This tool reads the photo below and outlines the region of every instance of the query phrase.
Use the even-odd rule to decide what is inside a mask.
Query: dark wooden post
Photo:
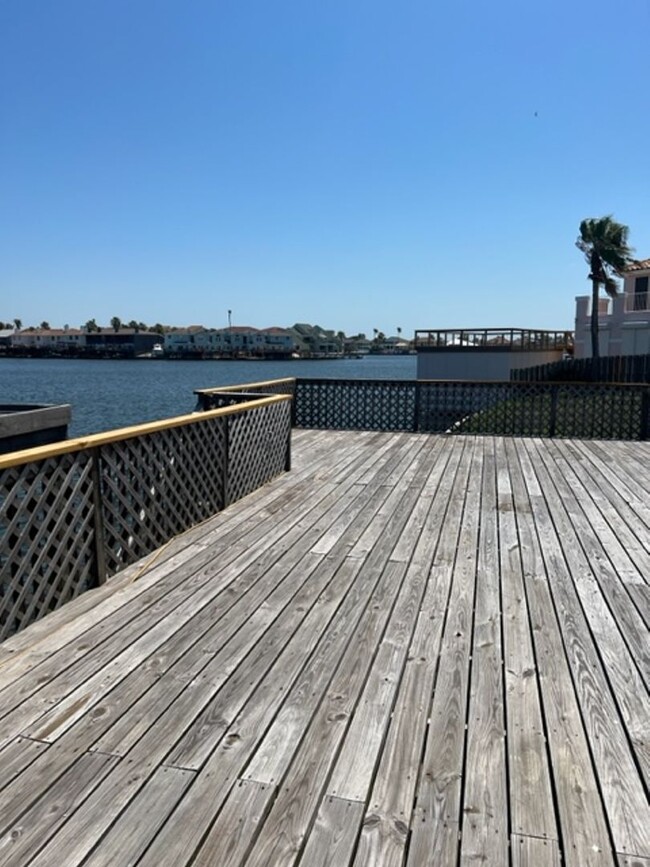
[[[291,469],[291,448],[292,432],[293,426],[291,416],[287,427],[285,457],[285,463],[284,468],[288,473]],[[294,399],[292,398],[290,406],[290,413],[293,414]]]
[[[90,449],[90,455],[92,486],[94,542],[95,573],[97,586],[106,582],[107,576],[104,524],[103,515],[101,472],[101,448]]]
[[[415,383],[414,407],[413,432],[419,432],[420,428],[420,410],[421,388],[421,382],[417,379]]]
[[[650,438],[650,386],[646,386],[643,390],[641,396],[641,408],[640,431],[640,440],[646,440]]]
[[[224,457],[223,464],[222,490],[223,510],[229,505],[229,481],[230,459],[230,452],[229,429],[231,416],[223,416],[223,428],[224,444],[223,453]]]
[[[291,426],[292,428],[296,426],[297,410],[297,403],[299,395],[300,389],[300,380],[296,378],[294,385],[291,401]]]
[[[557,417],[557,410],[559,386],[555,384],[553,384],[550,391],[551,401],[550,414],[549,437],[553,437],[556,435]]]

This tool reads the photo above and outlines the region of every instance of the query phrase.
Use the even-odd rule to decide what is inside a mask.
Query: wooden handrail
[[[17,451],[0,457],[0,470],[11,468],[19,465],[65,454],[72,453],[160,431],[184,426],[209,419],[245,412],[267,405],[292,400],[291,395],[277,394],[226,407],[200,412],[196,412],[152,422],[117,429],[63,441],[48,445]]]
[[[286,377],[283,378],[243,384],[222,386],[209,388],[197,389],[193,390],[195,394],[208,394],[224,392],[232,392],[239,391],[243,389],[249,390],[254,390],[258,388],[279,384],[296,383],[296,377]]]

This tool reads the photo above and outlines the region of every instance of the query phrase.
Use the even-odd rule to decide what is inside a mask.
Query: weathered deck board
[[[297,431],[291,472],[195,528],[100,588],[27,629],[0,647],[0,865],[173,867],[196,865],[392,867],[486,863],[504,867],[650,865],[650,816],[648,812],[650,624],[650,507],[647,444],[546,441],[355,432]]]
[[[558,839],[545,735],[539,695],[539,676],[534,651],[522,562],[522,546],[527,543],[519,536],[514,508],[513,487],[511,483],[504,442],[497,441],[497,497],[503,626],[508,764],[510,821],[515,833],[526,837]]]

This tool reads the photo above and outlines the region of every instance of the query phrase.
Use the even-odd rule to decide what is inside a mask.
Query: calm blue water
[[[191,412],[197,404],[193,389],[245,383],[283,377],[409,379],[416,379],[416,356],[377,356],[358,359],[322,361],[133,361],[46,359],[0,359],[0,403],[32,403],[55,404],[68,403],[72,405],[72,423],[68,435],[78,436]]]

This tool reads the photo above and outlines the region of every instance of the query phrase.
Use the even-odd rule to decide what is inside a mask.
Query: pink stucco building
[[[624,277],[623,292],[614,298],[600,298],[599,303],[599,347],[601,356],[650,354],[650,258],[633,262],[626,271]],[[575,344],[575,358],[591,357],[591,334],[590,329],[591,295],[576,297]]]

